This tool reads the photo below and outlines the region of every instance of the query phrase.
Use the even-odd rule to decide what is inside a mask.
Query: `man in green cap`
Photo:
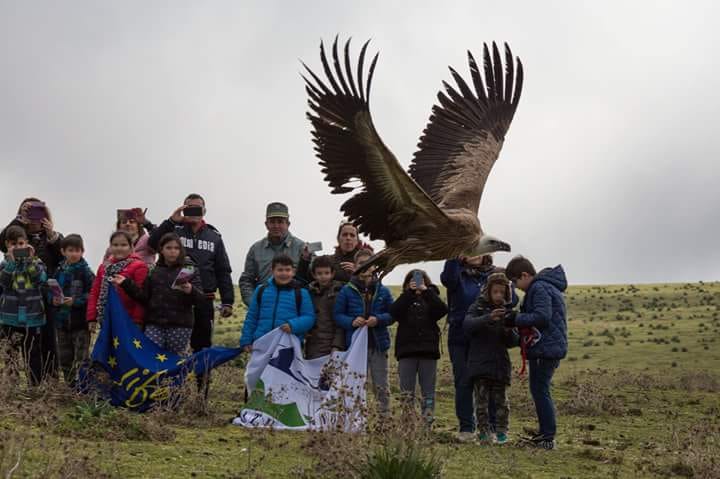
[[[290,223],[288,206],[279,202],[274,202],[267,205],[265,226],[267,230],[267,236],[261,239],[252,245],[246,257],[244,270],[239,280],[239,286],[243,302],[249,306],[256,287],[271,277],[271,262],[275,256],[284,253],[291,257],[296,267],[302,270],[306,269],[309,263],[310,255],[305,248],[306,243],[289,232]]]

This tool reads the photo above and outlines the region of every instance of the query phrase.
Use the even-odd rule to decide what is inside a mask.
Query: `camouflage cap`
[[[274,202],[269,204],[268,205],[266,211],[266,218],[280,217],[283,218],[289,218],[289,212],[288,207],[284,203],[278,202]]]

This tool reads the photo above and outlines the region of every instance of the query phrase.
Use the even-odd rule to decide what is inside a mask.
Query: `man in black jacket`
[[[179,236],[187,253],[199,269],[202,286],[205,296],[205,300],[196,305],[194,311],[195,319],[191,339],[191,348],[196,352],[212,345],[212,334],[214,315],[214,304],[215,292],[219,289],[222,306],[220,312],[221,317],[231,316],[234,299],[234,291],[231,275],[231,267],[221,235],[215,228],[204,221],[204,216],[206,212],[204,199],[199,194],[191,194],[186,197],[183,205],[175,210],[171,217],[158,226],[150,235],[149,244],[156,251],[163,234],[174,233]]]

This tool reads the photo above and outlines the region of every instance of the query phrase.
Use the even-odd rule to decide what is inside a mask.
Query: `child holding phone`
[[[419,382],[422,396],[422,414],[428,425],[432,424],[434,417],[435,394],[437,361],[440,357],[440,329],[436,323],[447,314],[448,308],[439,295],[439,289],[433,284],[425,271],[417,269],[407,273],[403,283],[403,292],[390,308],[390,312],[394,320],[398,322],[396,338],[395,354],[398,361],[398,370],[401,393],[406,408],[414,408],[416,383]]]
[[[193,306],[203,301],[204,295],[199,275],[195,274],[181,279],[179,275],[195,268],[194,263],[186,254],[179,237],[173,233],[163,235],[159,243],[160,257],[155,267],[141,286],[121,274],[116,275],[111,281],[114,285],[119,285],[130,297],[147,307],[147,313],[145,317],[145,335],[161,348],[180,354],[187,352],[194,322]]]
[[[31,385],[38,384],[42,376],[42,341],[41,328],[46,324],[46,320],[41,290],[47,279],[44,265],[35,255],[34,249],[29,243],[25,230],[19,226],[10,226],[5,233],[4,244],[7,252],[4,260],[0,265],[0,324],[0,339],[21,350],[26,363],[27,376]]]
[[[88,299],[87,319],[91,332],[94,332],[96,323],[103,321],[106,307],[109,288],[114,286],[110,279],[117,275],[121,275],[132,280],[138,286],[143,284],[148,274],[148,267],[140,258],[133,253],[132,238],[129,233],[122,231],[116,231],[110,237],[110,248],[111,256],[99,268]],[[121,301],[135,324],[142,325],[144,317],[144,309],[142,305],[133,299],[122,289],[118,289]]]
[[[50,289],[50,305],[54,318],[57,342],[58,357],[61,369],[66,383],[72,386],[76,383],[76,375],[79,367],[89,356],[90,337],[86,315],[87,309],[87,300],[94,281],[94,275],[84,258],[84,243],[82,237],[76,234],[70,234],[61,241],[61,251],[65,259],[60,264],[52,279],[48,283],[54,282]]]

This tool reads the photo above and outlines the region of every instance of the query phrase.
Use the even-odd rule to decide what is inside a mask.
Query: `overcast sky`
[[[149,218],[159,223],[192,191],[206,196],[209,221],[223,233],[237,280],[250,244],[264,235],[264,206],[270,201],[285,201],[291,208],[292,232],[306,241],[322,240],[329,251],[340,217],[339,206],[347,197],[331,195],[312,151],[299,58],[318,69],[320,39],[353,36],[356,53],[364,40],[372,37],[371,50],[381,52],[373,84],[371,104],[376,128],[404,166],[408,165],[450,64],[467,78],[466,49],[481,53],[483,41],[507,41],[526,67],[523,95],[504,147],[488,181],[479,215],[485,231],[506,241],[541,267],[562,263],[572,284],[718,280],[720,272],[720,173],[719,11],[717,2],[642,1],[626,2],[428,2],[428,7],[416,2],[237,2],[123,1],[25,2],[0,0],[0,220],[10,221],[22,197],[37,196],[49,203],[59,232],[80,232],[86,239],[88,261],[95,267],[111,233],[117,208],[147,207]],[[427,265],[437,281],[441,263]],[[496,263],[505,264],[511,255],[497,254]],[[387,282],[399,282],[401,268]]]

